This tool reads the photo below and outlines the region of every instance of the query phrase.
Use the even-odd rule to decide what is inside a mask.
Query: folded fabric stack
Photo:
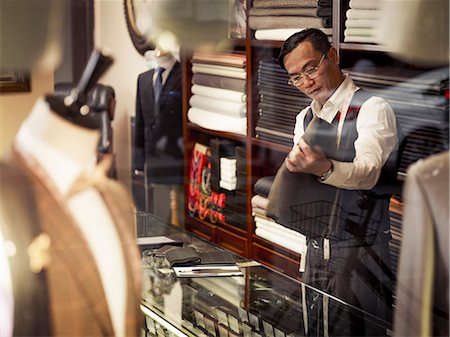
[[[266,211],[268,204],[268,199],[267,199],[274,176],[262,177],[255,183],[254,188],[256,195],[253,196],[251,201],[252,205],[252,214],[254,218],[255,226],[255,235],[291,251],[301,254],[305,253],[306,245],[306,237],[298,232],[285,227],[282,225],[277,223],[272,219],[266,216]]]
[[[326,34],[331,36],[332,32],[332,0],[253,0],[253,6],[249,11],[249,27],[255,31],[255,38],[262,40],[284,40],[291,35],[296,32],[306,28],[315,28],[322,29]]]
[[[238,143],[234,141],[225,139],[214,138],[209,141],[210,159],[212,165],[211,170],[211,187],[213,191],[218,192],[224,192],[220,187],[221,173],[221,158],[231,157],[235,157],[236,147]]]
[[[349,8],[346,13],[346,17],[344,35],[344,42],[371,43],[378,43],[377,34],[377,27],[379,22],[380,8],[380,2],[371,0],[350,0]]]
[[[258,78],[257,85],[259,97],[258,110],[258,117],[255,129],[255,137],[264,140],[284,145],[293,146],[293,134],[296,116],[302,109],[310,104],[311,99],[304,95],[294,87],[288,85],[288,74],[279,65],[276,59],[261,60],[258,69]]]
[[[217,53],[195,52],[192,58],[192,70],[193,74],[192,85],[192,95],[189,102],[191,107],[188,112],[188,120],[206,129],[235,133],[245,135],[247,127],[245,86],[246,76],[246,58],[245,54],[232,53]]]
[[[229,191],[225,189],[221,189],[226,193],[226,207],[224,211],[225,219],[226,223],[247,230],[247,165],[245,148],[238,146],[235,148],[236,182],[236,186],[234,191]]]
[[[236,189],[237,180],[236,171],[236,158],[232,157],[220,157],[220,178],[219,185],[220,187],[229,191],[232,191]]]
[[[390,219],[391,225],[390,229],[392,237],[392,240],[389,241],[390,254],[391,258],[391,267],[395,276],[397,269],[398,265],[401,246],[402,238],[402,215],[401,204],[400,200],[392,196],[390,206]]]
[[[447,150],[449,146],[449,69],[446,67],[426,72],[415,70],[396,69],[389,67],[360,66],[356,65],[353,69],[344,69],[344,72],[348,72],[358,86],[375,95],[383,97],[390,102],[397,116],[398,124],[402,134],[402,145],[404,149],[402,153],[399,171],[399,176],[404,176],[409,165],[416,161],[432,154]]]

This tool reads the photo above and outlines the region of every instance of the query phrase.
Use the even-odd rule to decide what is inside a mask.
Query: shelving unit
[[[192,74],[190,61],[191,55],[182,52],[183,78],[183,102],[184,120],[185,162],[190,164],[191,154],[195,143],[199,142],[206,145],[211,138],[220,138],[234,141],[246,149],[247,171],[247,222],[241,228],[225,223],[219,223],[213,224],[196,218],[190,217],[186,205],[186,229],[226,248],[272,267],[294,278],[301,279],[301,275],[298,271],[300,255],[286,249],[254,235],[254,225],[251,206],[251,198],[254,194],[253,185],[257,179],[266,175],[275,175],[276,171],[290,150],[289,146],[255,138],[255,128],[258,111],[257,71],[259,60],[277,56],[283,43],[279,41],[265,41],[253,39],[253,32],[247,26],[247,39],[234,39],[230,40],[231,50],[245,51],[247,64],[247,136],[230,133],[207,130],[189,122],[187,118],[189,103]],[[337,50],[341,60],[341,68],[352,67],[356,61],[365,58],[376,64],[386,65],[391,63],[401,68],[415,67],[400,62],[390,58],[385,47],[373,44],[343,43],[345,14],[348,7],[348,0],[333,0],[333,35],[332,44]],[[186,193],[189,193],[189,165],[185,165]],[[400,196],[398,196],[392,209],[394,213],[400,208],[399,203]],[[253,1],[247,0],[247,11],[251,6]]]

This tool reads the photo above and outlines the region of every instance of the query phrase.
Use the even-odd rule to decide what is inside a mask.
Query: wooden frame
[[[137,27],[135,15],[135,9],[134,4],[135,0],[123,0],[124,11],[126,22],[127,27],[133,44],[137,51],[143,56],[147,50],[155,50],[155,45],[147,40],[145,36],[141,33]]]
[[[28,92],[32,91],[31,90],[30,79],[30,74],[27,72],[15,71],[6,72],[0,73],[0,93]]]

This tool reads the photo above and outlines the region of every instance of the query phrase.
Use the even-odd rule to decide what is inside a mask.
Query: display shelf
[[[252,138],[252,143],[254,146],[258,146],[263,148],[272,149],[281,152],[288,154],[292,148],[286,145],[284,145],[267,141],[258,139],[256,138]]]
[[[228,132],[217,131],[203,128],[194,123],[188,122],[187,124],[187,128],[193,131],[199,132],[212,136],[229,139],[229,140],[233,140],[241,142],[246,142],[246,137],[247,136],[234,133]]]
[[[145,336],[171,336],[186,337],[221,336],[235,337],[250,336],[264,336],[289,337],[305,335],[305,324],[313,320],[318,323],[309,326],[310,335],[323,335],[321,327],[327,325],[336,335],[355,336],[360,335],[360,328],[364,329],[364,324],[376,325],[388,331],[392,329],[392,324],[377,318],[331,295],[312,287],[289,275],[279,266],[284,256],[274,254],[270,261],[275,268],[271,268],[237,254],[232,255],[244,276],[228,277],[217,277],[177,278],[164,257],[159,254],[143,254],[142,265],[143,282],[142,287],[141,309],[145,318]],[[183,242],[185,246],[204,252],[223,249],[197,236],[163,222],[149,214],[144,226],[137,228],[140,237],[151,236],[165,236],[171,239]],[[345,316],[364,317],[364,322],[355,319],[351,335],[339,321],[324,319],[323,310],[306,309],[303,304],[306,297],[316,298],[321,303],[329,303],[330,312],[337,312]],[[255,246],[263,251],[267,249],[263,246]]]
[[[238,229],[230,225],[224,224],[220,226],[189,217],[186,206],[186,228],[207,239],[226,247],[233,246],[233,241],[239,242],[238,247],[234,247],[234,251],[241,251],[243,255],[254,258],[263,263],[268,265],[296,278],[300,277],[298,270],[299,256],[292,256],[291,252],[268,241],[255,236],[253,230],[254,221],[252,216],[251,201],[253,194],[253,185],[260,177],[276,175],[277,169],[291,149],[290,146],[256,138],[255,133],[259,110],[258,104],[260,99],[258,91],[258,67],[261,60],[277,57],[284,41],[264,40],[254,40],[254,32],[247,26],[247,34],[245,39],[229,39],[229,50],[244,51],[246,55],[247,135],[238,135],[233,133],[208,130],[189,122],[186,117],[189,107],[190,89],[192,74],[189,54],[183,56],[184,81],[183,98],[185,146],[186,150],[185,159],[189,162],[193,146],[196,142],[207,141],[214,137],[237,141],[245,147],[247,165],[246,169],[247,213],[246,229]],[[370,64],[379,67],[388,65],[402,70],[415,65],[405,65],[402,61],[394,59],[385,46],[373,44],[349,43],[344,43],[345,14],[349,7],[349,0],[333,0],[333,11],[332,44],[337,50],[342,68],[349,68],[364,60]],[[395,200],[391,206],[401,215],[401,207],[396,206]],[[252,0],[246,0],[247,12],[252,6]],[[186,170],[186,182],[188,179],[189,170]],[[227,236],[228,232],[234,235]]]

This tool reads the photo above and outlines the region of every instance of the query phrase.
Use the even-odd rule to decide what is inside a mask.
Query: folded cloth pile
[[[344,35],[344,42],[371,43],[378,43],[377,34],[377,27],[379,23],[380,9],[380,2],[371,0],[350,0],[349,5],[349,9],[346,13],[346,17]]]
[[[267,199],[271,184],[273,181],[274,176],[269,176],[258,179],[254,186],[255,195],[251,198],[252,210],[252,214],[254,218],[255,226],[255,235],[289,250],[299,254],[304,254],[306,247],[306,237],[300,233],[295,231],[275,222],[276,221],[266,216],[266,211],[268,204],[268,199]]]
[[[289,146],[293,146],[293,135],[296,116],[302,109],[310,104],[311,99],[301,93],[295,88],[287,84],[289,76],[279,65],[277,60],[273,59],[259,61],[257,87],[259,96],[258,111],[258,116],[255,128],[255,138]]]
[[[253,0],[253,6],[249,11],[249,27],[254,30],[256,39],[284,40],[295,32],[307,28],[315,28],[322,29],[327,35],[331,35],[332,19],[332,0]]]
[[[405,176],[407,168],[416,161],[432,154],[448,150],[449,146],[449,70],[447,66],[429,71],[406,69],[397,69],[388,66],[382,67],[356,63],[353,68],[344,69],[344,72],[349,73],[357,85],[368,92],[386,99],[392,106],[397,117],[398,128],[401,132],[402,141],[401,146],[402,148],[398,175]]]
[[[245,135],[247,126],[245,85],[246,77],[246,58],[245,54],[233,53],[221,53],[195,52],[191,60],[193,76],[191,90],[193,94],[189,100],[190,107],[188,114],[189,121],[207,129],[235,133]]]

